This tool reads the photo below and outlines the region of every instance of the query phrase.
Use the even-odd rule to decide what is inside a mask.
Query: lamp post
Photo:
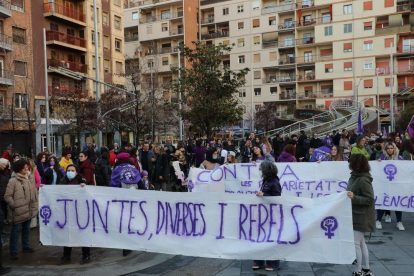
[[[376,102],[377,106],[377,130],[379,130],[381,129],[380,116],[380,112],[379,107],[380,109],[379,100],[379,78],[380,68],[376,68],[377,87],[377,98]]]
[[[94,24],[94,29],[95,51],[95,73],[96,81],[98,82],[95,82],[96,88],[96,101],[98,104],[101,97],[100,92],[100,88],[101,84],[98,81],[100,80],[99,53],[98,37],[97,18],[97,9],[96,0],[93,0],[93,4]],[[97,135],[97,141],[99,150],[102,146],[102,132],[97,127],[96,131]],[[98,112],[97,117],[99,118],[101,112],[99,103],[97,107],[98,108]]]
[[[47,60],[46,39],[46,30],[47,29],[43,28],[44,56],[44,67],[45,87],[45,95],[46,123],[46,149],[47,147],[50,151],[51,150],[50,129],[50,123],[49,104],[48,83],[48,74]],[[43,148],[42,151],[43,153]]]

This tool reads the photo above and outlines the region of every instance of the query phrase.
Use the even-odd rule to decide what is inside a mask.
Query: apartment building
[[[327,108],[334,98],[352,97],[356,88],[359,100],[364,99],[367,105],[376,105],[377,88],[380,95],[380,102],[385,109],[389,109],[389,99],[392,81],[393,95],[400,95],[395,103],[395,108],[402,108],[406,99],[414,92],[414,27],[413,0],[305,0],[301,1],[283,0],[234,0],[230,1],[206,0],[200,2],[200,39],[208,44],[234,44],[234,48],[223,64],[236,71],[246,67],[252,69],[246,78],[247,84],[240,92],[239,97],[247,104],[256,108],[264,102],[278,102],[278,115],[285,115],[290,105],[295,105],[300,108]],[[390,62],[391,52],[393,57],[392,61],[393,73],[391,78]]]
[[[95,78],[95,48],[93,0],[44,0],[44,2],[32,6],[32,16],[34,28],[33,33],[35,74],[36,82],[36,110],[40,123],[36,136],[37,152],[41,151],[44,147],[46,138],[45,120],[43,116],[45,88],[44,63],[44,49],[43,28],[46,29],[47,66],[57,67],[64,67],[81,74]],[[125,65],[123,8],[121,0],[97,0],[98,39],[100,80],[110,84],[125,85],[124,70]],[[58,73],[48,70],[47,76],[49,97],[62,97],[66,94],[75,91],[84,97],[94,97],[96,93],[94,82],[90,80],[75,80]],[[69,134],[54,133],[52,152],[61,149],[64,144],[74,145],[77,135]],[[103,135],[104,144],[113,143],[113,135]],[[105,92],[105,87],[101,85],[101,93]],[[60,123],[52,120],[52,123]]]
[[[34,76],[33,72],[32,39],[31,0],[15,0],[7,1],[5,0],[0,2],[0,118],[1,122],[0,127],[0,146],[2,150],[10,144],[22,154],[29,154],[33,145],[32,135],[34,135],[35,128],[34,105]]]

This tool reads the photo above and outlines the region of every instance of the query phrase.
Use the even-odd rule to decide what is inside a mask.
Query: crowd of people
[[[260,164],[264,184],[257,196],[280,196],[282,192],[277,174],[277,162],[307,162],[350,161],[351,176],[348,187],[348,195],[352,200],[353,207],[357,269],[354,275],[372,275],[369,269],[368,255],[363,233],[382,229],[382,220],[385,214],[385,223],[391,223],[390,211],[380,210],[374,211],[372,180],[368,161],[397,160],[414,161],[414,138],[396,133],[385,136],[380,132],[362,136],[351,130],[339,129],[327,134],[321,140],[316,133],[309,137],[303,130],[299,135],[294,134],[288,137],[281,134],[271,138],[266,136],[258,137],[253,132],[241,139],[209,139],[205,136],[195,139],[187,139],[174,145],[171,140],[158,144],[152,143],[150,139],[136,146],[126,143],[121,147],[117,144],[96,148],[92,143],[88,143],[81,149],[78,143],[72,147],[64,146],[61,159],[46,149],[37,155],[35,159],[24,158],[10,146],[6,148],[0,160],[0,229],[4,237],[10,235],[10,256],[12,260],[18,259],[18,239],[22,237],[22,252],[35,252],[29,242],[30,228],[37,226],[38,200],[38,190],[45,185],[91,185],[132,189],[181,192],[187,191],[185,180],[192,167],[208,170],[213,170],[221,165],[240,163],[253,163]],[[267,261],[255,260],[252,269],[260,269],[273,270],[279,267],[279,261]],[[57,263],[62,266],[71,260],[71,248],[65,246],[63,256]],[[90,262],[90,248],[83,247],[81,265]],[[313,158],[314,152],[322,148],[329,150],[323,160]],[[402,212],[396,212],[397,229],[403,231]],[[1,266],[0,254],[0,274],[8,273],[11,269]],[[12,225],[10,233],[2,229],[5,222]],[[123,250],[124,257],[130,254],[131,250]]]

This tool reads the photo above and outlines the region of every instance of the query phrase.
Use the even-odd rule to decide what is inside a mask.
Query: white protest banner
[[[350,175],[350,171],[348,167],[348,162],[324,162],[318,163],[276,163],[278,170],[278,174],[282,188],[282,195],[312,198],[334,194],[340,192],[346,191],[347,185]],[[410,212],[414,212],[414,162],[408,161],[373,161],[369,163],[371,167],[371,174],[373,178],[373,184],[375,195],[375,204],[377,209],[394,210]],[[259,169],[260,164],[234,164],[230,165],[224,165],[212,171],[203,170],[195,168],[190,170],[188,188],[194,192],[220,192],[246,194],[256,194],[260,189],[262,183],[261,176]]]
[[[292,261],[349,264],[355,259],[355,251],[352,225],[351,204],[345,193],[338,194],[313,200],[293,197],[258,197],[254,195],[242,195],[222,193],[176,193],[134,190],[104,187],[58,186],[45,186],[40,189],[40,238],[43,245],[81,247],[82,246],[116,248],[204,257],[234,259],[258,259],[269,260],[278,259]]]

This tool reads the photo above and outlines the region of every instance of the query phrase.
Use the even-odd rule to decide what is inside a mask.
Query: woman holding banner
[[[220,166],[219,161],[219,155],[217,149],[213,147],[214,148],[210,148],[206,153],[206,160],[204,160],[201,164],[199,168],[202,169],[209,170],[213,170],[219,167]]]
[[[372,184],[373,179],[370,173],[370,167],[367,158],[362,154],[352,154],[349,163],[349,167],[351,170],[351,176],[347,185],[348,196],[352,202],[352,212],[354,236],[357,260],[357,270],[352,274],[355,276],[373,276],[372,272],[369,265],[369,252],[364,237],[364,232],[375,232],[375,205],[374,192]]]
[[[60,184],[65,185],[80,185],[81,187],[85,187],[86,185],[86,181],[84,177],[80,174],[79,175],[79,170],[77,166],[71,164],[67,166],[66,170],[66,174],[63,178]],[[64,254],[63,256],[58,263],[58,265],[62,265],[67,263],[70,262],[71,258],[72,247],[64,247]],[[80,264],[85,264],[90,262],[90,248],[88,247],[82,247],[82,258],[80,262]],[[43,184],[41,184],[42,188]]]
[[[281,196],[281,191],[282,189],[279,180],[277,167],[276,167],[274,158],[270,155],[266,155],[265,160],[260,165],[259,169],[262,173],[263,182],[260,191],[255,195],[259,197],[268,196]],[[276,269],[279,269],[280,265],[280,261],[278,260],[269,261],[259,260],[254,260],[252,267],[253,270],[257,270],[263,268],[268,271],[272,271]],[[266,261],[266,266],[264,265]]]
[[[265,156],[264,156],[262,148],[258,146],[254,146],[253,149],[253,153],[252,162],[255,163],[260,163],[264,161],[265,160]]]
[[[399,154],[399,150],[397,146],[392,142],[387,142],[389,143],[386,143],[382,154],[378,160],[380,162],[383,160],[404,160]],[[382,229],[382,225],[381,221],[384,214],[385,212],[385,222],[387,223],[391,223],[391,212],[386,210],[379,210],[378,208],[377,212],[376,227],[378,229]],[[397,227],[400,231],[404,231],[406,229],[405,228],[402,223],[402,212],[400,211],[395,211],[395,213],[397,220]]]

